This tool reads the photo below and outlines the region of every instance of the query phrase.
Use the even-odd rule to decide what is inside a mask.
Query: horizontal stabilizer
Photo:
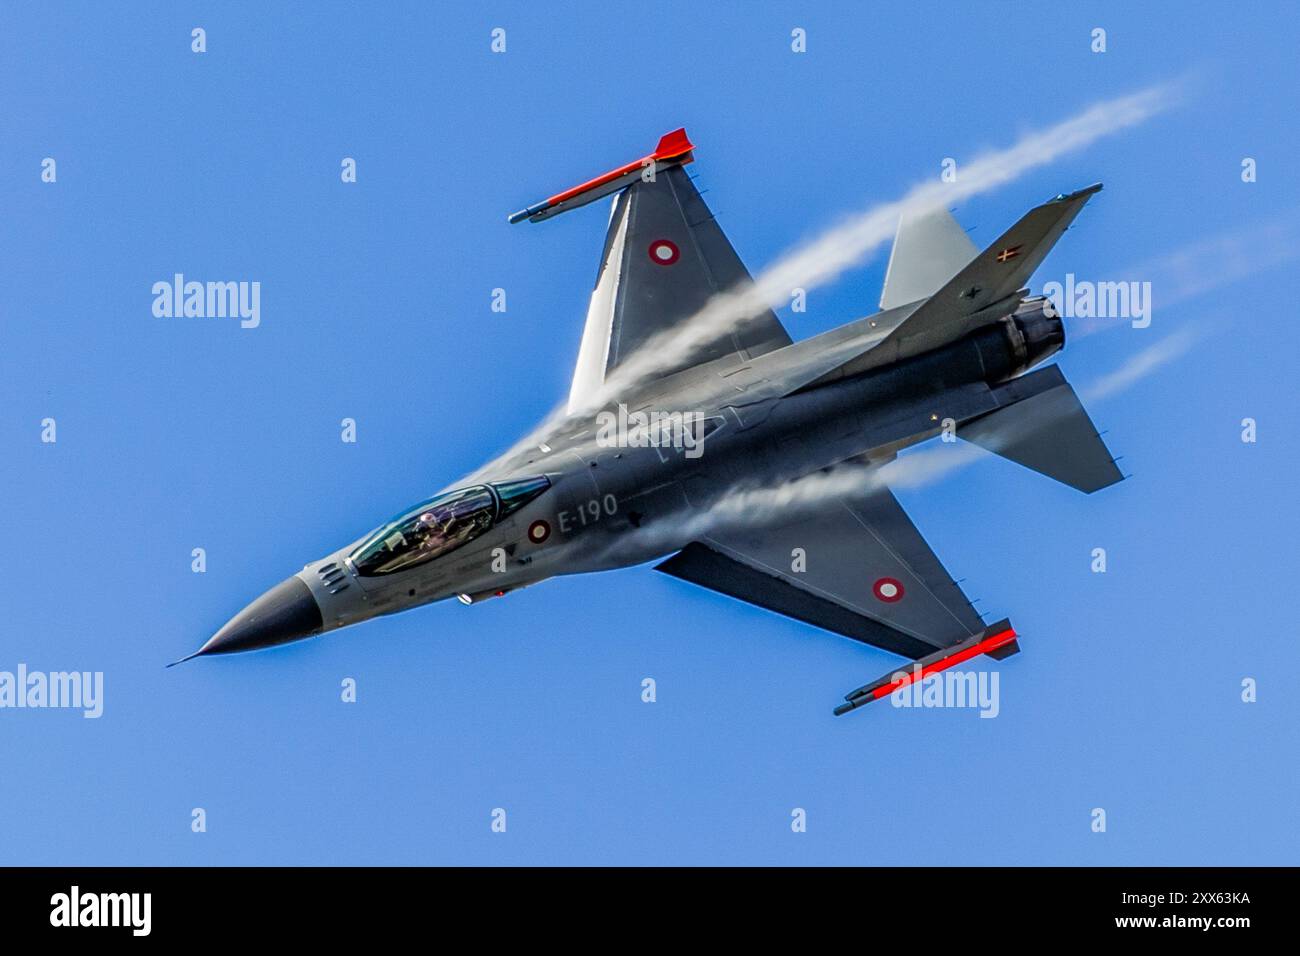
[[[1118,482],[1124,478],[1074,391],[1055,365],[1016,380],[1008,385],[1030,392],[1025,398],[960,426],[957,431],[958,436],[1012,461],[1085,492],[1090,493]]]

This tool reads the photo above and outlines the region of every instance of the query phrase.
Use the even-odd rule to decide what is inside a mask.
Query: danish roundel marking
[[[528,528],[527,535],[530,541],[537,544],[543,543],[549,538],[551,531],[550,525],[545,520],[536,520]]]
[[[877,599],[886,603],[894,603],[902,599],[905,593],[903,585],[898,580],[888,577],[884,577],[877,580],[873,585],[873,592]]]
[[[648,249],[649,258],[658,265],[670,265],[678,261],[680,254],[678,247],[672,241],[661,239],[651,243]]]

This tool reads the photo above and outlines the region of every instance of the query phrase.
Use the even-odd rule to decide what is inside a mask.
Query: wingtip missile
[[[617,191],[630,184],[648,168],[653,168],[656,173],[673,165],[685,165],[693,160],[693,145],[682,127],[663,135],[654,151],[647,155],[509,215],[508,222],[512,224],[524,221],[539,222],[561,213],[587,204]]]
[[[947,669],[982,654],[997,660],[1002,660],[1019,652],[1018,637],[1007,618],[960,642],[915,661],[905,669],[897,669],[845,695],[845,702],[837,706],[833,712],[836,717],[848,713],[867,703],[888,696],[897,690],[933,674]]]

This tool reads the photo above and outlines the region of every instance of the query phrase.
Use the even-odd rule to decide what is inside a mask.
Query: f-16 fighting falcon
[[[752,288],[752,279],[687,174],[695,149],[681,128],[664,136],[653,153],[511,215],[510,222],[538,222],[612,194],[612,211],[564,416],[468,478],[404,510],[364,537],[316,561],[256,599],[188,658],[271,647],[451,597],[470,605],[560,575],[613,569],[658,560],[656,570],[915,661],[850,693],[834,711],[843,714],[918,679],[983,653],[999,660],[1020,650],[1009,620],[986,626],[879,476],[900,451],[948,432],[1088,494],[1123,478],[1074,391],[1055,365],[1029,372],[1064,346],[1064,326],[1047,298],[1028,294],[1027,281],[1100,184],[1060,196],[1032,209],[981,252],[944,208],[902,216],[889,262],[878,313],[795,343],[772,311],[760,307],[743,322],[702,324],[697,317],[716,297]],[[866,476],[837,485],[835,494],[788,495],[779,507],[753,505],[762,492],[836,475]]]

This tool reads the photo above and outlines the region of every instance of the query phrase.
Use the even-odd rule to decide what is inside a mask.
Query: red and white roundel
[[[550,536],[551,530],[550,526],[545,520],[536,520],[529,527],[527,533],[529,540],[539,544],[544,542]]]
[[[679,259],[680,253],[678,248],[672,241],[661,239],[651,243],[648,249],[648,255],[653,262],[660,265],[671,265]]]
[[[894,578],[885,577],[877,580],[873,585],[873,592],[877,599],[886,603],[894,603],[902,599],[905,593],[903,585]]]

